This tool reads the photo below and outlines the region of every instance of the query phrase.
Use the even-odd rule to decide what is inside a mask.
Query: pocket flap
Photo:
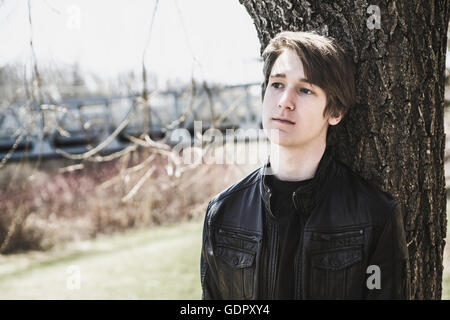
[[[322,252],[314,255],[312,259],[313,267],[325,269],[336,270],[342,269],[348,267],[353,264],[357,262],[362,260],[362,255],[361,248],[353,248],[355,249],[350,249],[330,251]]]
[[[241,268],[252,267],[255,255],[251,253],[241,251],[234,248],[219,246],[218,248],[217,255],[222,261],[232,267],[237,268]]]

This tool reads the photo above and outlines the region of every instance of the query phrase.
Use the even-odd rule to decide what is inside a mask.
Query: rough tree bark
[[[275,34],[282,30],[303,31],[315,30],[322,34],[335,38],[348,52],[356,67],[356,81],[358,105],[352,110],[347,118],[338,125],[333,135],[336,148],[336,157],[347,164],[355,171],[395,197],[402,204],[410,258],[412,299],[440,299],[442,290],[443,254],[446,231],[446,195],[444,171],[444,158],[445,138],[443,121],[444,109],[444,80],[449,1],[439,0],[414,1],[404,0],[393,1],[331,0],[306,1],[302,0],[241,0],[254,22],[261,45],[261,52]],[[376,25],[378,16],[380,24]]]

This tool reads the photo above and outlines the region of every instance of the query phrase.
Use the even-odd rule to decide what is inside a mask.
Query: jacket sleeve
[[[221,294],[219,288],[218,276],[212,246],[212,240],[210,235],[211,231],[207,223],[210,204],[209,205],[206,214],[203,229],[201,259],[200,266],[201,264],[201,276],[202,296],[202,300],[211,300],[222,299]]]
[[[366,299],[410,299],[410,278],[409,259],[401,208],[399,204],[395,201],[392,213],[388,216],[385,224],[382,230],[376,246],[369,260],[368,266],[374,265],[379,267],[380,279],[379,288],[374,288],[370,289],[368,284],[371,273],[367,274],[366,288],[367,292]]]

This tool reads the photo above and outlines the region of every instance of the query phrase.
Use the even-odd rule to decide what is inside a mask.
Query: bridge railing
[[[256,127],[260,126],[260,113],[261,103],[259,82],[241,85],[216,87],[188,88],[177,90],[159,91],[152,93],[147,105],[139,96],[80,97],[62,100],[56,105],[46,101],[41,104],[25,102],[2,107],[0,111],[0,161],[17,160],[24,157],[35,158],[59,157],[61,150],[68,154],[81,154],[91,150],[107,139],[126,121],[126,125],[99,153],[106,154],[124,149],[131,144],[130,136],[136,137],[146,131],[152,139],[157,140],[175,129],[184,129],[192,135],[194,131],[194,121],[201,121],[203,132],[212,126],[224,132],[227,128]],[[167,142],[172,145],[178,141],[168,138]]]

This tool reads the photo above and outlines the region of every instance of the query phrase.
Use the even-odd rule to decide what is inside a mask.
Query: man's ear
[[[338,124],[342,119],[342,115],[340,112],[338,117],[329,116],[328,121],[329,125],[333,125],[333,126]]]

